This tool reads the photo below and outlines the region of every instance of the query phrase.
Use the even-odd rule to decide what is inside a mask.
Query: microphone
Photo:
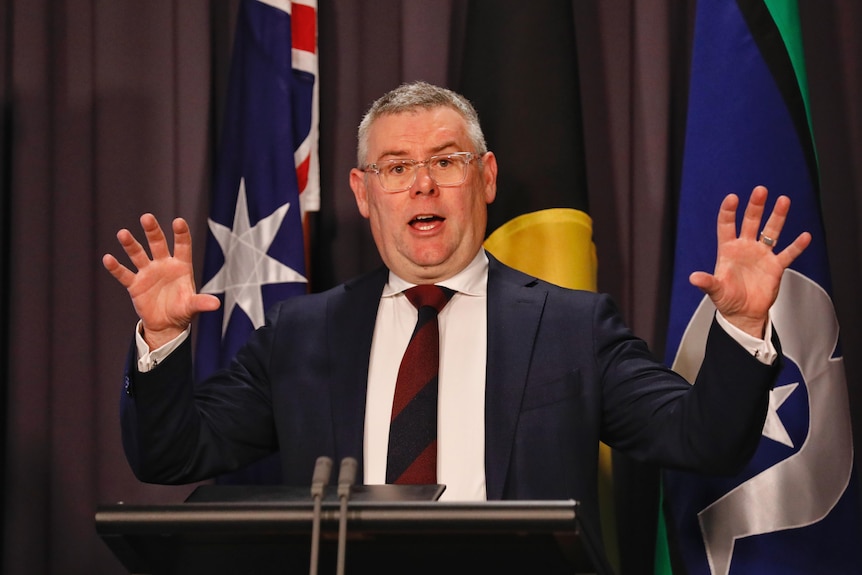
[[[347,457],[342,460],[339,473],[337,493],[340,499],[341,498],[347,499],[350,494],[351,488],[355,483],[358,464],[357,460],[351,457]]]
[[[333,462],[331,458],[324,456],[319,456],[316,461],[313,473],[311,485],[311,497],[321,499],[325,486],[329,483]]]
[[[349,457],[345,457],[341,462],[338,480],[337,494],[340,500],[339,528],[338,541],[337,569],[336,571],[337,575],[344,575],[344,569],[346,550],[346,535],[347,505],[352,486],[355,484],[358,464],[356,459]]]
[[[324,490],[329,481],[333,462],[329,457],[323,456],[319,456],[316,461],[311,482],[311,495],[313,503],[313,518],[311,548],[310,567],[310,575],[317,575],[318,565],[320,535],[321,505]]]

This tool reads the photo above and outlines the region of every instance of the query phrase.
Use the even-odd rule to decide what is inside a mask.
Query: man
[[[759,237],[767,190],[754,188],[737,237],[737,196],[728,195],[718,213],[718,253],[714,273],[695,272],[690,282],[709,295],[717,309],[698,382],[693,386],[655,360],[643,341],[632,335],[607,296],[556,287],[504,266],[483,250],[488,205],[496,198],[497,162],[485,143],[475,110],[460,95],[422,82],[401,86],[375,102],[358,128],[358,167],[350,171],[350,182],[360,213],[368,219],[385,267],[323,293],[291,298],[277,305],[227,369],[194,386],[188,329],[194,315],[218,308],[215,296],[195,293],[189,228],[182,219],[173,220],[174,255],[153,215],[140,218],[152,254],[151,259],[127,229],[117,235],[137,274],[106,254],[103,265],[128,290],[140,319],[122,402],[123,442],[130,465],[141,480],[164,483],[191,482],[230,471],[279,449],[286,484],[307,484],[317,456],[356,457],[364,483],[385,483],[391,409],[399,365],[418,314],[402,292],[416,284],[439,284],[455,292],[440,314],[437,481],[447,486],[444,497],[459,500],[510,499],[580,499],[586,521],[597,518],[596,469],[599,440],[640,460],[711,473],[733,472],[746,462],[756,447],[779,362],[769,314],[784,270],[809,245],[811,235],[803,233],[778,254],[771,250],[789,211],[789,199],[779,198]]]

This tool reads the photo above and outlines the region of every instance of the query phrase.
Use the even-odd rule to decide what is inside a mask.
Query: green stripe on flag
[[[797,82],[804,104],[805,111],[808,122],[811,141],[814,142],[813,124],[811,116],[807,74],[805,62],[797,0],[763,0],[781,34],[797,78]],[[813,154],[817,155],[817,150],[815,145]]]

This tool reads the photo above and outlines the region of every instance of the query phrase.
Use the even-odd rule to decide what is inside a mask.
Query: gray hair
[[[413,112],[420,109],[426,110],[442,107],[448,107],[459,113],[464,119],[467,125],[467,130],[476,154],[482,157],[487,151],[487,145],[479,121],[478,114],[469,100],[453,91],[424,82],[420,81],[404,84],[378,98],[366,113],[359,125],[357,139],[357,167],[364,167],[368,150],[368,133],[372,124],[382,116]]]

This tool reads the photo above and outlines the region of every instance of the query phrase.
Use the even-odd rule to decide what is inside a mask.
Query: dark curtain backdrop
[[[129,472],[120,447],[117,408],[122,365],[135,318],[125,293],[101,267],[101,254],[119,251],[114,235],[120,227],[138,228],[138,215],[151,210],[166,225],[176,214],[190,219],[201,260],[214,146],[217,140],[237,1],[199,0],[136,2],[125,0],[0,0],[0,195],[0,376],[2,417],[3,571],[6,575],[60,574],[120,574],[124,571],[95,533],[93,517],[97,504],[179,502],[192,488],[142,485]],[[683,124],[693,0],[577,0],[572,2],[581,100],[589,211],[593,218],[599,261],[599,287],[616,298],[634,329],[663,353],[675,204]],[[319,0],[322,211],[313,218],[312,286],[320,290],[380,263],[365,222],[358,215],[346,179],[355,157],[355,127],[371,100],[403,81],[421,79],[446,85],[460,59],[456,20],[464,3],[458,0]],[[854,415],[856,446],[862,446],[862,333],[858,293],[862,261],[862,38],[862,5],[855,0],[801,0],[815,132],[821,161],[824,217]],[[652,529],[654,516],[634,503],[651,500],[654,471],[623,463],[617,476],[625,547],[642,559],[644,533]],[[645,572],[642,562],[626,565],[628,573]]]

